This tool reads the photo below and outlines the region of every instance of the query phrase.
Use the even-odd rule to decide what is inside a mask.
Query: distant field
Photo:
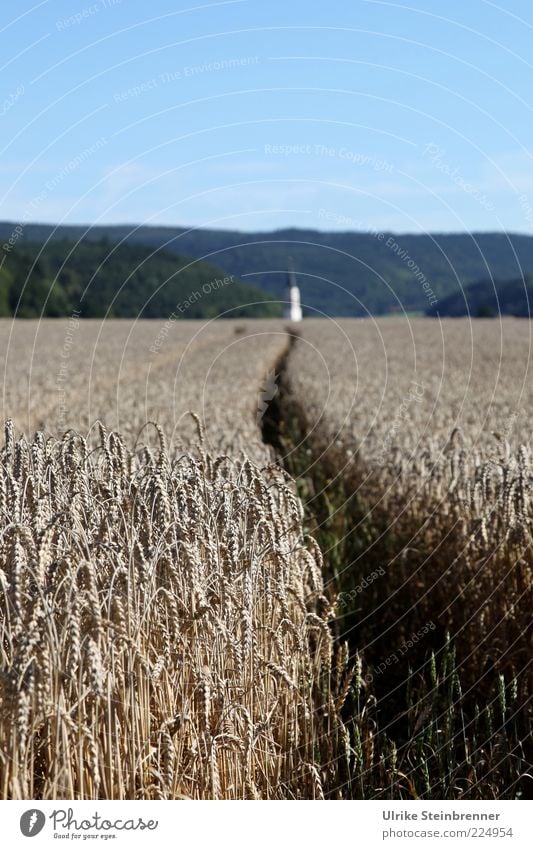
[[[421,318],[411,319],[386,317],[375,320],[306,321],[302,326],[303,344],[296,346],[288,370],[294,394],[303,399],[311,422],[325,439],[343,438],[347,449],[353,449],[355,441],[365,459],[386,459],[384,448],[400,451],[405,462],[429,446],[439,447],[455,427],[461,429],[461,441],[483,453],[493,453],[498,443],[491,431],[501,431],[512,447],[529,441],[531,433],[530,413],[533,408],[533,327],[528,320],[507,318],[501,321],[487,320],[447,319],[441,322]],[[408,403],[399,411],[405,397]]]
[[[0,637],[3,665],[0,698],[0,792],[4,798],[469,798],[519,798],[531,793],[531,625],[533,561],[531,324],[522,320],[478,321],[386,318],[382,320],[309,320],[291,328],[276,320],[192,322],[66,320],[1,322],[2,410],[6,425],[0,477]]]
[[[183,321],[77,320],[0,320],[0,366],[3,419],[11,418],[18,429],[29,435],[39,428],[56,437],[69,428],[85,431],[97,420],[103,421],[109,429],[119,430],[127,440],[134,440],[146,421],[155,421],[164,429],[169,441],[186,444],[196,437],[196,428],[186,414],[190,409],[199,415],[204,425],[209,446],[215,451],[238,451],[240,447],[265,454],[255,420],[263,381],[285,349],[288,340],[282,322],[256,320],[240,321]]]

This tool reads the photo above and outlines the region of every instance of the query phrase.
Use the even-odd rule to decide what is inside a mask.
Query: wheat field
[[[441,604],[443,626],[460,635],[464,652],[469,647],[473,664],[492,651],[503,666],[528,662],[527,634],[532,602],[531,562],[532,502],[531,411],[533,407],[533,385],[529,373],[530,324],[513,319],[502,321],[501,344],[493,322],[443,322],[441,335],[432,321],[361,323],[341,327],[306,324],[303,342],[292,355],[287,373],[294,403],[313,428],[306,442],[313,445],[313,454],[345,480],[352,478],[356,492],[377,521],[381,516],[387,536],[406,542],[394,561],[394,581],[415,593],[417,617]]]
[[[94,320],[81,320],[75,316],[70,319],[51,321],[0,321],[0,356],[3,420],[12,419],[17,430],[29,435],[40,429],[59,438],[68,428],[84,433],[98,420],[103,421],[108,429],[120,432],[132,445],[147,421],[155,421],[164,429],[171,451],[186,447],[196,439],[196,428],[187,412],[193,409],[201,418],[207,444],[213,452],[238,454],[244,449],[248,455],[264,461],[268,456],[256,425],[258,398],[264,377],[272,370],[286,347],[286,334],[283,324],[272,321],[248,321],[245,326],[237,322]]]
[[[394,746],[397,775],[391,786],[391,795],[490,798],[531,793],[531,611],[533,607],[533,465],[531,451],[532,382],[530,372],[531,326],[527,321],[410,320],[397,318],[378,321],[306,322],[288,363],[286,404],[293,412],[306,461],[297,465],[298,476],[313,483],[306,490],[306,511],[318,513],[324,558],[331,561],[330,584],[339,592],[337,635],[349,639],[368,660],[367,694],[382,705],[379,749]],[[365,576],[378,570],[379,576],[360,592]],[[365,793],[373,794],[376,782],[372,777]],[[375,772],[375,762],[368,763],[368,776]]]
[[[521,321],[307,320],[296,330],[276,321],[177,322],[71,321],[0,322],[5,433],[0,472],[0,788],[3,799],[170,799],[521,798],[529,792],[532,553],[530,323]]]

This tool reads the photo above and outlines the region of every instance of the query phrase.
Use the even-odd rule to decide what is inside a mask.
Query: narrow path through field
[[[286,347],[276,366],[277,393],[269,403],[262,420],[263,441],[274,448],[280,463],[293,478],[304,507],[304,527],[317,541],[324,557],[324,585],[339,599],[333,630],[337,641],[348,641],[352,659],[362,657],[363,692],[345,705],[345,723],[355,722],[355,748],[361,717],[362,698],[368,700],[366,708],[374,729],[372,746],[383,752],[390,752],[398,771],[397,787],[382,790],[387,798],[413,793],[444,798],[457,792],[457,774],[468,787],[472,775],[497,772],[503,794],[525,793],[519,771],[506,770],[496,747],[488,760],[484,752],[493,736],[493,714],[497,712],[502,686],[516,688],[506,670],[487,667],[481,673],[474,660],[449,638],[438,595],[434,597],[432,572],[418,572],[406,554],[425,543],[422,526],[399,523],[369,497],[372,466],[359,457],[350,468],[344,468],[339,451],[313,426],[305,400],[291,385],[292,356],[299,350],[300,328],[288,327]],[[522,727],[518,708],[506,744],[521,761],[523,740],[527,737],[527,717]],[[371,775],[375,768],[367,766],[359,793],[380,794],[381,776]],[[453,568],[450,552],[429,551],[426,558],[434,557],[438,569]],[[480,703],[476,683],[482,684],[486,699]],[[456,774],[449,768],[454,762]]]

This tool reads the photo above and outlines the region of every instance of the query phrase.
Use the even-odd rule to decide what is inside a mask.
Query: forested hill
[[[483,280],[468,286],[463,290],[453,293],[428,310],[428,315],[438,315],[442,317],[458,317],[468,315],[473,318],[478,317],[495,317],[501,314],[522,317],[531,317],[533,310],[533,275],[508,281],[499,281]]]
[[[106,240],[75,243],[64,239],[51,241],[46,245],[19,239],[4,256],[0,272],[0,316],[37,317],[41,316],[60,317],[79,311],[83,317],[119,317],[168,318],[171,314],[178,318],[210,318],[225,313],[230,317],[264,317],[281,315],[281,306],[268,294],[210,263],[177,255],[171,252],[154,250],[140,244],[113,245]]]
[[[292,257],[308,312],[321,311],[329,315],[356,315],[388,313],[402,309],[426,312],[432,296],[439,300],[473,282],[488,278],[513,280],[528,272],[533,273],[533,236],[497,233],[415,235],[407,234],[344,232],[321,232],[316,230],[288,229],[267,233],[245,233],[233,231],[154,227],[104,226],[89,229],[86,238],[92,240],[108,239],[115,243],[124,238],[128,243],[156,247],[164,245],[167,251],[208,260],[223,270],[281,297],[289,255]],[[87,228],[28,224],[23,227],[22,241],[28,239],[43,243],[48,237],[79,239]],[[15,223],[0,223],[0,248],[14,231]]]

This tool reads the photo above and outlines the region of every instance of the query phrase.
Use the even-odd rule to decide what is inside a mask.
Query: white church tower
[[[302,321],[302,312],[299,287],[298,287],[292,263],[292,259],[290,259],[289,269],[284,299],[284,319],[294,322],[298,322]]]

